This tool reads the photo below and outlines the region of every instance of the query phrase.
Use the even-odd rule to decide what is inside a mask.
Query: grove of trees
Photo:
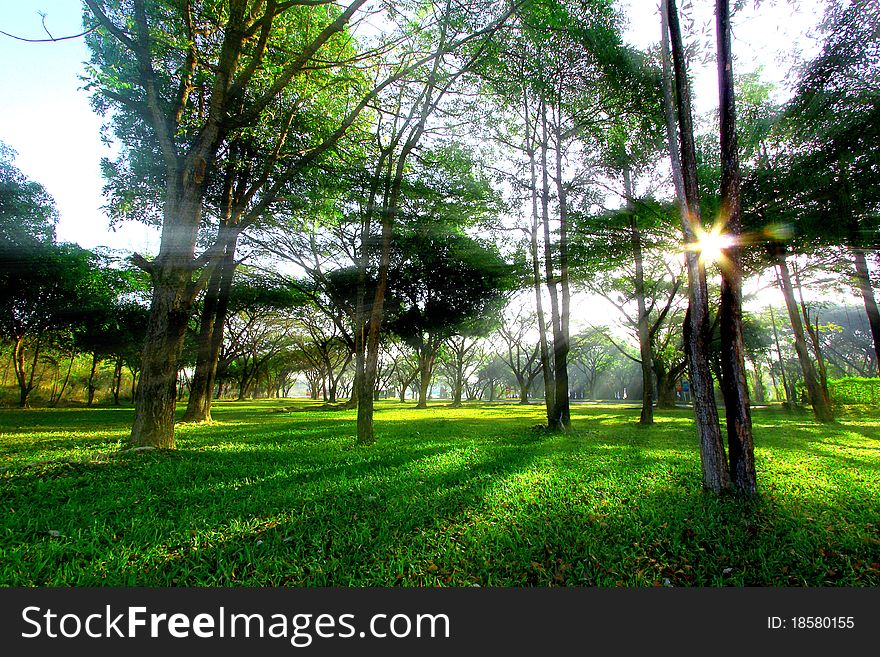
[[[736,19],[728,0],[716,0],[713,53],[717,66],[718,114],[695,118],[690,81],[696,59],[687,29],[688,8],[663,0],[656,18],[658,47],[644,52],[625,44],[622,8],[606,0],[335,2],[320,0],[83,0],[90,57],[84,83],[118,150],[104,165],[106,210],[114,221],[135,220],[158,227],[162,238],[156,254],[91,251],[55,240],[56,208],[47,191],[16,169],[12,149],[0,146],[0,321],[4,394],[22,409],[34,403],[134,404],[134,420],[127,447],[174,448],[176,404],[186,401],[185,422],[210,422],[212,399],[305,395],[336,408],[357,408],[357,442],[366,446],[382,438],[372,419],[377,398],[411,399],[419,409],[437,397],[454,406],[476,402],[543,403],[548,431],[572,431],[571,404],[600,400],[641,403],[639,422],[650,432],[655,408],[691,406],[700,443],[703,484],[710,491],[758,492],[750,407],[757,403],[808,404],[818,422],[835,421],[829,379],[880,376],[880,316],[875,295],[880,237],[880,38],[877,0],[830,0],[820,28],[821,52],[796,70],[797,83],[784,103],[756,74],[738,75],[734,58]],[[763,303],[769,288],[786,304]]]

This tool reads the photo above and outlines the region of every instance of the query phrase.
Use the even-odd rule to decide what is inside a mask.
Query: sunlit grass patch
[[[689,410],[659,411],[653,428],[637,426],[637,406],[573,404],[573,432],[561,436],[544,431],[543,404],[494,403],[453,408],[438,402],[423,410],[397,402],[379,402],[376,415],[377,445],[366,448],[355,445],[355,411],[334,410],[312,401],[276,400],[219,403],[214,410],[215,423],[179,425],[177,450],[109,457],[127,436],[131,410],[75,409],[0,413],[0,459],[6,468],[0,475],[0,581],[3,585],[274,586],[558,586],[821,585],[877,586],[880,582],[880,530],[878,454],[880,421],[848,417],[833,426],[818,426],[804,414],[765,409],[754,412],[756,455],[761,495],[755,501],[702,493],[697,438]]]

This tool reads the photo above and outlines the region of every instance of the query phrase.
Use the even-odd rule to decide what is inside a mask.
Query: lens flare
[[[700,228],[696,230],[697,241],[689,244],[687,248],[700,254],[700,259],[703,264],[707,264],[720,261],[724,256],[723,251],[734,245],[734,239],[732,235],[723,232],[723,227],[717,224],[708,232]]]

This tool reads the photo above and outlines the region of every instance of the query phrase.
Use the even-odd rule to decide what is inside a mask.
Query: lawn
[[[217,403],[212,425],[179,425],[177,450],[112,456],[130,426],[131,409],[0,410],[0,586],[712,586],[879,586],[880,578],[880,416],[854,415],[826,428],[813,423],[808,415],[761,408],[754,412],[759,498],[715,497],[702,492],[697,441],[689,410],[660,411],[654,428],[638,428],[636,407],[613,405],[574,405],[572,434],[550,435],[540,429],[542,407],[501,404],[419,410],[410,405],[380,402],[376,412],[377,445],[367,448],[354,445],[354,412],[328,410],[307,401]]]

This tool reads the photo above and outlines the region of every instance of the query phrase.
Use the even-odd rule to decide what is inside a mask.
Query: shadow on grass
[[[530,412],[499,413],[489,404],[490,420],[466,419],[458,408],[434,414],[389,404],[376,415],[380,443],[372,448],[354,447],[353,424],[340,423],[341,413],[263,413],[272,405],[221,406],[214,425],[181,427],[179,451],[141,454],[100,463],[58,464],[3,474],[0,507],[5,514],[0,583],[7,585],[269,586],[562,585],[879,585],[876,484],[841,474],[852,469],[844,459],[839,469],[778,475],[803,464],[801,455],[816,449],[824,466],[835,459],[797,419],[767,428],[769,457],[761,460],[762,497],[752,502],[702,494],[696,437],[685,413],[664,414],[651,430],[634,426],[632,409],[578,408],[572,434],[558,435],[534,431],[535,416]],[[777,465],[777,454],[797,456]]]

